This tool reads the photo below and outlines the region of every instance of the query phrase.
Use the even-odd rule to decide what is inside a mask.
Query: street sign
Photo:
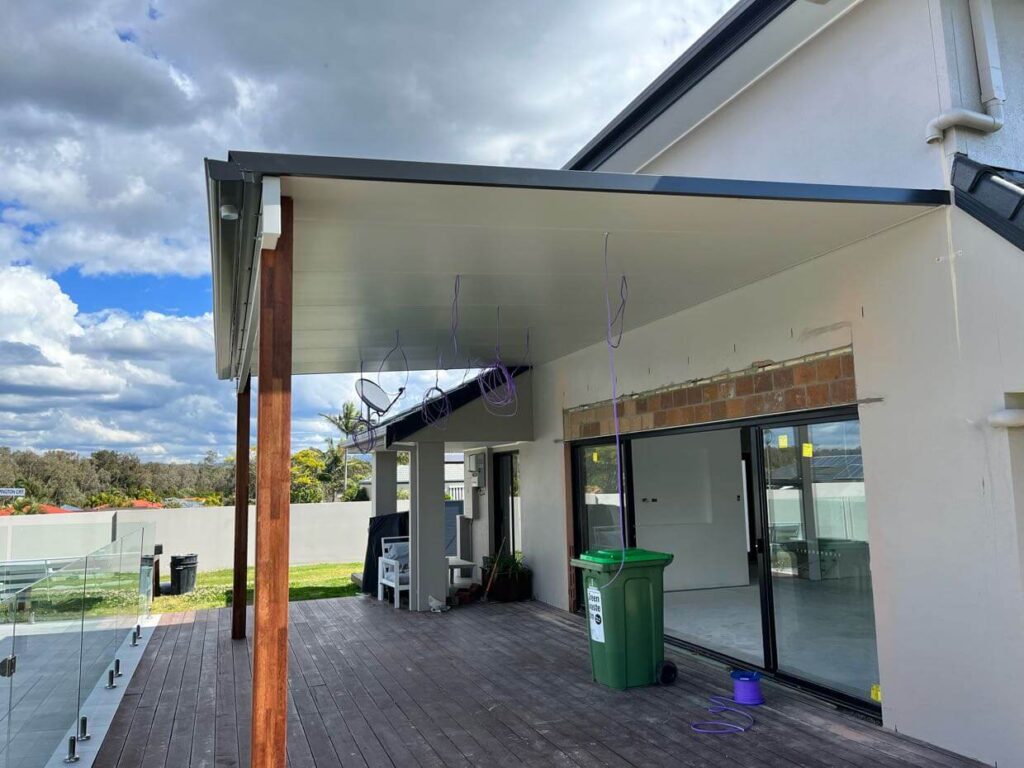
[[[26,495],[24,488],[10,487],[0,487],[0,497],[15,497],[20,498]]]

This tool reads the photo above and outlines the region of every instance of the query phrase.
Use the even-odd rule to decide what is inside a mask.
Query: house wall
[[[636,538],[638,547],[674,553],[675,558],[664,573],[666,591],[749,585],[746,536],[746,513],[743,502],[740,435],[738,430],[718,430],[710,433],[676,435],[641,439],[633,441],[634,491]]]
[[[955,135],[944,143],[947,156],[960,150],[981,163],[1019,169],[1024,168],[1024,4],[1018,0],[992,0],[1006,99],[1004,107],[1004,126],[1000,131],[990,134],[960,129],[955,130]],[[982,106],[968,0],[941,0],[940,9],[942,19],[943,47],[946,53],[944,64],[949,75],[949,105],[980,111]]]
[[[884,725],[999,766],[1024,765],[1024,711],[1016,700],[1024,678],[1024,437],[988,426],[987,415],[1007,404],[1024,407],[1024,259],[1020,251],[962,212],[951,207],[628,334],[617,356],[620,392],[641,392],[748,366],[757,359],[787,359],[852,344],[856,357]],[[950,159],[957,150],[988,164],[1021,168],[1024,149],[1024,5],[1017,0],[993,0],[1007,96],[1005,127],[992,135],[953,129],[940,146],[924,143],[926,122],[950,107],[981,108],[967,0],[863,0],[761,79],[674,143],[645,146],[643,133],[601,170],[807,182],[948,188]],[[565,409],[587,402],[586,385],[608,380],[606,350],[598,345],[535,371],[536,403],[558,398]],[[537,471],[545,483],[558,480],[554,421],[553,410],[537,414],[537,442],[521,452],[524,478]],[[534,567],[553,572],[559,549],[548,540],[535,542]],[[537,594],[566,606],[565,576]],[[528,498],[529,485],[523,482],[527,517],[544,500]],[[560,516],[550,515],[552,531],[560,526]]]
[[[1020,766],[1024,749],[1024,712],[1016,701],[1024,675],[1022,549],[1020,501],[1014,499],[1009,436],[986,425],[986,415],[1003,406],[1006,392],[1024,391],[1024,262],[1021,253],[956,209],[944,209],[660,321],[627,332],[616,357],[620,393],[640,392],[749,367],[753,361],[790,359],[850,345],[854,351],[861,422],[884,723],[889,727],[989,762]],[[524,554],[535,572],[537,598],[564,608],[568,606],[563,447],[563,410],[595,401],[595,384],[609,381],[607,348],[599,344],[534,369],[535,441],[520,447],[524,515]]]
[[[941,96],[949,81],[936,59],[936,42],[931,34],[933,9],[929,0],[864,0],[757,82],[669,148],[650,146],[646,154],[654,159],[639,170],[644,173],[805,182],[940,188],[948,185],[941,148],[924,143],[925,124],[943,109]],[[612,159],[602,170],[617,170]]]

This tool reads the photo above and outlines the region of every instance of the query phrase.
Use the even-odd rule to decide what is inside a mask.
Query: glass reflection
[[[768,504],[770,560],[779,669],[868,701],[878,678],[872,587],[859,421],[852,420],[802,426],[775,427],[763,430]]]

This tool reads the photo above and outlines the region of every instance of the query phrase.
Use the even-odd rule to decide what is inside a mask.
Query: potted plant
[[[513,554],[502,553],[495,557],[485,557],[483,561],[483,585],[490,585],[489,598],[502,602],[512,602],[532,599],[532,572],[524,562],[521,551]]]

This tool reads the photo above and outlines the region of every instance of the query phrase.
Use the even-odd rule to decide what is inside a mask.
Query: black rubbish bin
[[[197,553],[184,555],[171,556],[170,568],[171,572],[171,593],[177,595],[187,594],[193,592],[195,588],[198,557]]]

